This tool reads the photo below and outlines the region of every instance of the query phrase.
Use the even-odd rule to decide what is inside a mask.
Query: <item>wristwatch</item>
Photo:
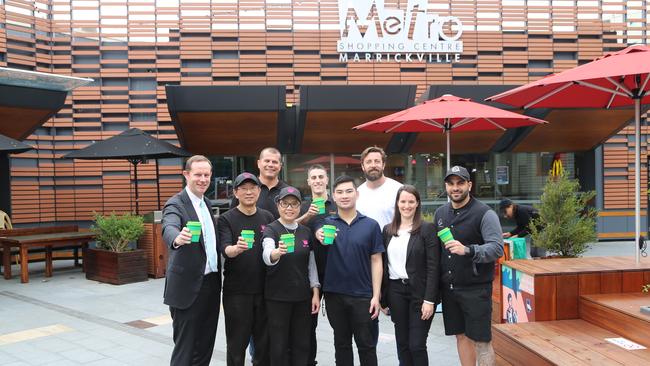
[[[465,246],[464,249],[464,253],[465,255],[469,255],[471,251],[470,247],[469,246]]]

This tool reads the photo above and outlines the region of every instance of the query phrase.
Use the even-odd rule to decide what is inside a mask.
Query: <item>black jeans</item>
[[[325,293],[325,302],[328,319],[334,331],[335,358],[337,366],[354,366],[354,359],[352,351],[352,339],[353,335],[357,347],[361,366],[377,366],[376,345],[374,341],[372,332],[373,322],[369,313],[370,302],[370,298],[356,297],[334,293]]]
[[[266,299],[266,304],[268,319],[270,362],[270,366],[305,366],[308,362],[310,347],[311,315],[311,301],[292,302],[276,301]]]
[[[388,300],[390,305],[391,319],[394,324],[396,341],[398,350],[398,357],[402,366],[426,366],[429,364],[427,350],[427,337],[433,318],[433,316],[427,320],[421,320],[421,311],[422,301],[414,299],[411,295],[411,291],[408,284],[404,284],[399,280],[391,280],[389,283]]]
[[[200,290],[194,303],[185,309],[170,307],[170,311],[172,319],[174,347],[171,358],[170,365],[203,365],[207,366],[210,362],[213,351],[215,341],[220,308],[220,296],[221,284],[218,272],[204,276]]]
[[[269,364],[268,342],[267,317],[265,302],[262,294],[227,294],[223,296],[223,303],[225,319],[225,326],[227,342],[227,366],[243,366],[245,362],[245,351],[252,334],[255,346],[255,351],[253,361],[253,365],[265,366]]]

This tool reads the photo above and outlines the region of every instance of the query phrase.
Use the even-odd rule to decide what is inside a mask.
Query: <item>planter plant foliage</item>
[[[588,204],[595,196],[595,191],[581,192],[578,181],[566,177],[565,172],[555,176],[550,175],[544,187],[540,204],[536,205],[540,217],[531,221],[530,227],[531,237],[535,245],[541,247],[562,257],[578,257],[588,249],[588,243],[595,241],[597,237],[596,226],[597,210]]]

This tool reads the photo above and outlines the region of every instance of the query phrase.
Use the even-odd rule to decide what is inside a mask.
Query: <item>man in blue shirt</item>
[[[377,366],[376,346],[372,332],[373,320],[377,318],[380,310],[380,291],[383,272],[382,259],[383,245],[381,231],[376,221],[357,212],[356,205],[358,194],[353,178],[346,176],[336,178],[333,188],[333,197],[337,207],[337,214],[325,219],[324,224],[337,226],[336,239],[329,249],[323,286],[327,315],[334,332],[335,357],[337,366],[354,366],[351,340],[353,335],[357,347],[361,366]],[[316,234],[319,241],[323,244],[324,235],[321,227]]]

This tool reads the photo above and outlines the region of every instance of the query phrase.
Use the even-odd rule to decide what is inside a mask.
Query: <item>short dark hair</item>
[[[499,209],[500,211],[504,211],[506,208],[511,206],[514,204],[511,200],[507,198],[503,198],[499,203]]]
[[[326,169],[323,165],[319,164],[313,164],[308,168],[307,172],[308,176],[310,174],[312,170],[317,169],[324,170],[326,173],[327,175],[327,171]]]
[[[204,161],[209,163],[211,169],[212,171],[212,164],[208,158],[202,155],[194,155],[189,158],[186,160],[184,170],[189,171],[191,171],[191,167],[193,163],[197,162],[201,162]]]
[[[280,155],[278,156],[282,157],[282,155],[280,151],[277,148],[273,147],[264,147],[260,152],[258,159],[259,160],[261,159],[263,154],[266,153],[274,154],[275,155]]]
[[[356,184],[354,180],[355,179],[350,176],[346,175],[341,175],[335,179],[332,189],[333,190],[334,190],[340,185],[346,183],[351,182],[356,191]]]

